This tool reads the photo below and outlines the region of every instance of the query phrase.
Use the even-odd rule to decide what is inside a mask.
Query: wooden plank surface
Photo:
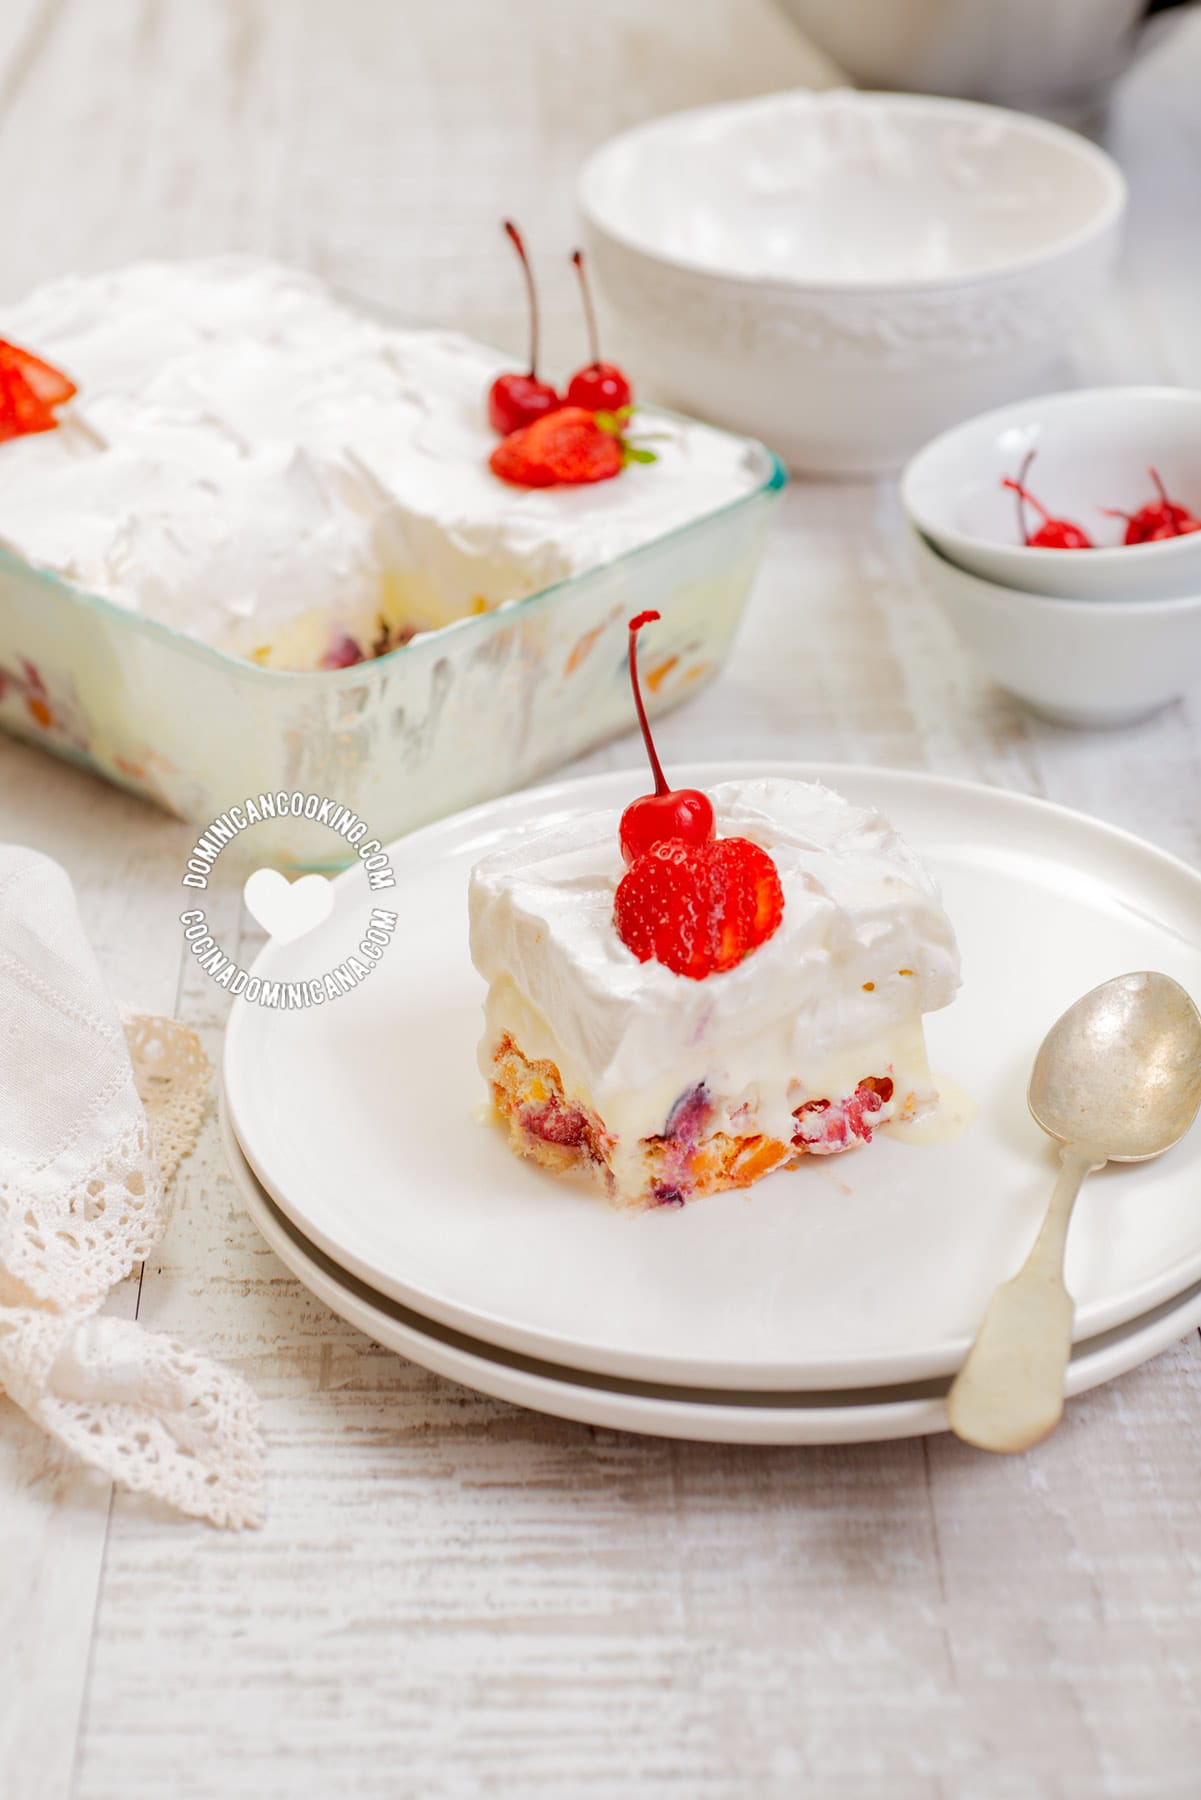
[[[263,1532],[235,1539],[187,1525],[63,1467],[0,1400],[0,1791],[7,1800],[372,1796],[880,1796],[895,1800],[1196,1796],[1201,1743],[1201,1338],[1075,1404],[1053,1442],[1012,1463],[979,1456],[949,1440],[842,1449],[758,1451],[668,1443],[562,1424],[474,1396],[371,1346],[290,1279],[239,1211],[211,1121],[178,1184],[169,1234],[142,1284],[140,1317],[238,1365],[264,1397],[270,1442],[270,1518]],[[373,0],[9,0],[0,17],[0,164],[8,221],[0,294],[65,268],[240,246],[304,262],[369,298],[520,346],[520,294],[495,240],[502,211],[520,215],[549,261],[572,240],[571,182],[581,155],[617,127],[667,108],[801,81],[813,66],[766,0],[617,0],[600,10],[549,0],[442,0],[435,8]],[[747,623],[724,681],[663,726],[664,757],[783,755],[932,768],[1049,796],[1128,826],[1194,861],[1201,855],[1201,719],[1196,698],[1117,736],[1076,733],[1041,724],[981,680],[928,601],[909,562],[890,485],[794,485]],[[46,848],[71,871],[112,990],[125,1002],[182,1013],[220,1054],[221,996],[182,965],[174,919],[188,830],[72,770],[0,737],[0,835]],[[1109,130],[1134,185],[1131,249],[1119,288],[1074,358],[1076,378],[1199,381],[1201,18],[1183,27],[1126,80]],[[579,329],[565,263],[546,282],[553,353],[574,355]],[[629,740],[581,766],[630,764]]]

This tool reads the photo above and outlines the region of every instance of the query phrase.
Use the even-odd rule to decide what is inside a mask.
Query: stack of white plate
[[[921,449],[903,473],[901,493],[923,575],[937,601],[989,676],[1047,717],[1074,726],[1110,726],[1136,721],[1201,684],[1201,530],[1128,545],[1121,515],[1157,501],[1157,477],[1174,503],[1201,519],[1201,391],[1180,388],[1116,387],[1076,390],[1018,402],[955,427]],[[1035,501],[1023,504],[1003,483],[1028,465],[1027,488],[1047,512],[1082,529],[1091,547],[1067,550],[1024,542],[1042,523]]]
[[[1116,972],[1159,967],[1201,994],[1201,876],[1137,840],[1061,808],[992,790],[901,772],[761,764],[674,770],[679,781],[701,786],[740,773],[825,778],[855,801],[880,805],[938,875],[964,951],[964,991],[929,1024],[933,1063],[946,1088],[946,1128],[924,1143],[879,1136],[871,1147],[774,1176],[751,1191],[629,1217],[610,1209],[589,1184],[555,1177],[514,1157],[485,1111],[475,1053],[483,988],[467,959],[465,885],[475,858],[530,825],[627,802],[639,778],[622,773],[525,792],[422,831],[393,846],[394,896],[369,895],[361,869],[337,879],[331,917],[295,943],[269,945],[254,970],[267,981],[315,981],[356,947],[373,904],[395,907],[399,926],[371,978],[337,1001],[286,1012],[238,1001],[226,1039],[224,1128],[231,1169],[251,1216],[280,1258],[325,1303],[383,1345],[479,1391],[577,1421],[676,1437],[765,1444],[869,1441],[945,1429],[943,1397],[994,1286],[1024,1258],[1046,1202],[1055,1154],[1024,1110],[1025,1073],[1047,1025],[1077,996]],[[1067,1268],[1078,1311],[1069,1392],[1076,1395],[1145,1361],[1201,1323],[1201,1138],[1192,1137],[1155,1163],[1110,1169],[1092,1181],[1074,1223]]]

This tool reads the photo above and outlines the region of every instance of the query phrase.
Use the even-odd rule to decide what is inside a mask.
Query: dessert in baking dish
[[[0,337],[28,348],[79,392],[56,410],[56,428],[13,432],[0,445],[0,543],[20,559],[215,646],[271,667],[308,670],[348,665],[427,631],[541,590],[660,536],[752,490],[761,479],[740,442],[701,425],[655,416],[653,465],[628,467],[620,479],[579,485],[517,486],[488,466],[497,444],[486,400],[506,364],[500,354],[453,333],[396,329],[361,316],[307,275],[257,259],[228,257],[199,262],[149,263],[54,282],[0,314]]]
[[[673,1205],[726,1188],[743,1187],[808,1155],[827,1155],[870,1142],[877,1126],[919,1115],[938,1101],[924,1048],[923,1015],[950,1002],[959,982],[956,939],[930,876],[885,820],[820,785],[782,778],[727,781],[706,794],[669,790],[655,761],[657,791],[618,816],[604,811],[529,837],[477,864],[470,885],[471,955],[489,985],[480,1063],[515,1150],[553,1169],[590,1168],[624,1207]]]

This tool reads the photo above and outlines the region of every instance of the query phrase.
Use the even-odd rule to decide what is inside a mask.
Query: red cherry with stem
[[[661,619],[657,611],[645,611],[629,621],[629,667],[635,705],[656,786],[655,793],[635,799],[622,814],[619,836],[623,858],[628,865],[660,843],[675,838],[692,847],[711,843],[715,835],[715,814],[709,796],[698,790],[673,790],[669,787],[655,749],[640,688],[637,664],[637,634],[644,625]]]
[[[539,316],[533,274],[522,238],[515,224],[506,218],[503,222],[503,229],[515,247],[523,269],[527,290],[530,325],[530,353],[528,373],[512,373],[501,375],[493,383],[488,395],[488,414],[491,425],[502,437],[559,409],[563,402],[554,387],[538,378]]]
[[[1154,468],[1150,468],[1149,473],[1159,495],[1159,500],[1147,503],[1132,514],[1113,508],[1101,508],[1107,516],[1122,518],[1128,521],[1123,543],[1130,545],[1185,535],[1201,530],[1201,521],[1192,515],[1185,507],[1170,500],[1160,476]]]
[[[632,403],[632,388],[620,367],[600,360],[597,325],[584,265],[583,251],[577,248],[571,256],[579,280],[586,321],[592,360],[572,377],[567,392],[568,403],[596,411],[616,412]]]
[[[1093,548],[1091,540],[1081,528],[1069,521],[1052,517],[1037,499],[1030,494],[1025,485],[1026,478],[1037,451],[1031,449],[1024,459],[1017,479],[1004,477],[1001,485],[1018,495],[1018,521],[1023,544],[1028,547],[1067,549]],[[1034,507],[1043,522],[1032,536],[1027,530],[1024,507],[1027,503]]]

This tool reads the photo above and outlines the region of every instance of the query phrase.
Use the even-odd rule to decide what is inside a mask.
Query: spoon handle
[[[1074,1303],[1063,1281],[1063,1262],[1071,1213],[1085,1176],[1106,1160],[1086,1146],[1065,1145],[1061,1154],[1061,1170],[1039,1235],[1021,1270],[995,1292],[967,1358],[949,1393],[948,1417],[957,1436],[980,1448],[1009,1452],[1024,1450],[1050,1434],[1062,1415],[1064,1374],[1070,1354]]]

